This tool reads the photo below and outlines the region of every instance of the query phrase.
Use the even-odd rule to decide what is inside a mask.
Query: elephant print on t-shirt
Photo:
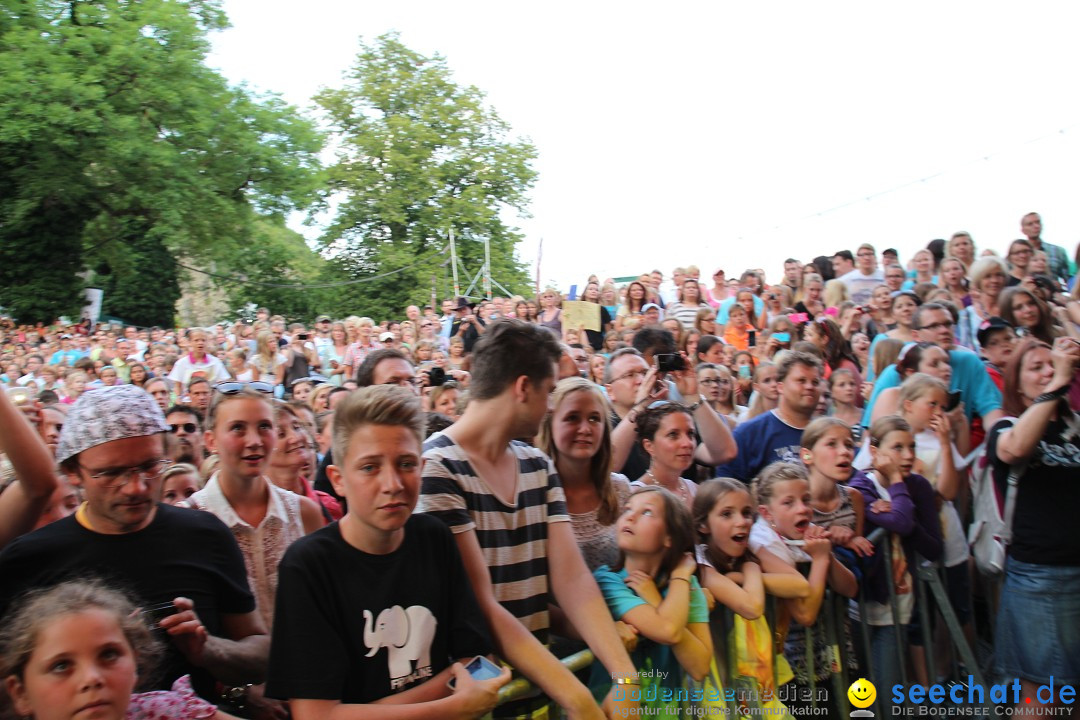
[[[382,610],[376,618],[370,610],[362,611],[365,620],[364,643],[369,649],[366,657],[373,657],[381,647],[387,647],[389,673],[392,690],[396,691],[418,680],[432,676],[431,661],[431,647],[434,640],[437,620],[428,608],[416,604],[404,609],[399,604]]]

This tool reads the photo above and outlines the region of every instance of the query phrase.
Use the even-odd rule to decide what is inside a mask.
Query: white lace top
[[[274,604],[277,585],[277,567],[288,546],[305,534],[301,516],[300,496],[278,487],[264,477],[270,494],[266,514],[258,527],[253,527],[240,518],[224,496],[216,472],[203,488],[191,496],[187,501],[190,507],[210,512],[224,522],[233,533],[243,555],[249,584],[256,599],[258,610],[268,627],[272,627]]]
[[[612,565],[618,560],[618,550],[615,524],[603,525],[598,520],[599,507],[584,513],[569,513],[575,538],[591,573],[603,565]],[[612,473],[611,480],[616,492],[620,512],[628,500],[631,493],[630,483],[622,474]]]

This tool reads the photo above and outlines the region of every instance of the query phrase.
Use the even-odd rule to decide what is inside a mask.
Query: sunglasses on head
[[[238,394],[245,389],[250,389],[260,393],[273,394],[274,390],[274,386],[269,383],[258,381],[249,382],[229,381],[225,381],[213,386],[216,391],[226,395]]]

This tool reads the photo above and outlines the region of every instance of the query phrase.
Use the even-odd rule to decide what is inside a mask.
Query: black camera
[[[429,387],[443,386],[447,380],[446,372],[443,368],[433,367],[425,372],[427,373],[429,380]]]
[[[664,372],[681,371],[686,369],[686,363],[683,357],[678,354],[656,354],[658,372]]]

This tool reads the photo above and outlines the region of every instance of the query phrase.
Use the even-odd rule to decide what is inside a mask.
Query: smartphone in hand
[[[487,680],[499,677],[502,672],[501,668],[493,663],[484,656],[478,655],[473,658],[465,667],[466,670],[474,680],[480,681]],[[447,684],[453,690],[456,686],[456,678],[452,677]]]

